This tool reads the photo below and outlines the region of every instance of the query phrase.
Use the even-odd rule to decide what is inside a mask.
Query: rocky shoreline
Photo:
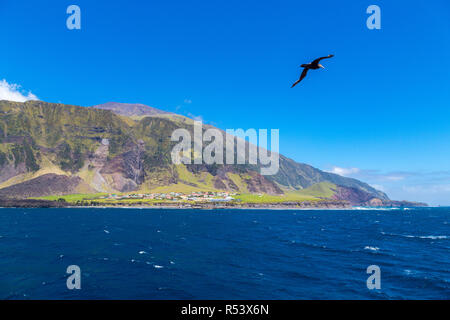
[[[222,203],[198,203],[194,204],[175,202],[159,202],[152,204],[138,202],[134,203],[119,202],[107,205],[95,201],[72,203],[64,201],[36,200],[30,199],[0,199],[0,207],[7,208],[80,208],[98,207],[107,208],[127,208],[172,209],[204,209],[208,210],[215,209],[268,209],[272,210],[283,209],[323,209],[321,210],[351,209],[354,207],[350,203],[342,201],[316,201],[273,203],[238,203],[234,202]],[[384,207],[398,208],[405,207],[422,207],[427,205],[415,203],[406,202]],[[367,208],[373,208],[368,205]]]
[[[5,208],[55,208],[70,207],[71,205],[70,203],[58,201],[41,200],[25,199],[0,199],[0,207]]]

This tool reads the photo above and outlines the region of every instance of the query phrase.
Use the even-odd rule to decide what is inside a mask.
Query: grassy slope
[[[87,200],[92,200],[108,194],[103,193],[91,194],[83,194],[79,193],[81,194],[76,194],[60,196],[49,196],[33,198],[31,199],[49,200],[56,201],[59,199],[63,199],[67,201],[68,202],[73,202]]]
[[[333,189],[337,186],[330,183],[324,182],[299,191],[291,192],[278,196],[263,194],[259,195],[257,194],[243,193],[235,197],[236,199],[241,200],[241,203],[275,203],[292,202],[315,201],[320,201],[326,198],[330,198],[334,193]],[[187,193],[195,191],[217,191],[219,190],[197,188],[184,184],[179,183],[175,185],[156,188],[150,192],[157,193],[180,192]],[[52,200],[64,199],[68,202],[73,202],[87,200],[94,200],[107,194],[103,193],[99,193],[97,194],[78,194],[62,196],[50,196],[37,198],[37,199]],[[126,203],[150,203],[161,202],[160,200],[134,199],[116,200],[104,199],[100,199],[95,202],[106,203],[104,204],[117,202]]]
[[[294,201],[292,202],[311,201],[319,201],[325,198],[331,198],[334,194],[333,189],[337,187],[333,184],[327,182],[323,182],[314,185],[308,188],[292,192],[288,192],[283,195],[278,196],[262,194],[263,195],[253,194],[242,194],[236,197],[238,199],[245,203],[274,203],[287,202]]]
[[[306,196],[307,195],[324,198],[331,198],[335,193],[337,186],[329,182],[322,182],[313,185],[308,188],[295,192],[293,193],[298,193]]]
[[[247,186],[247,185],[241,175],[234,173],[227,173],[228,177],[232,180],[242,193],[249,193]]]
[[[196,191],[221,191],[214,187],[213,182],[213,177],[210,173],[206,172],[202,172],[198,174],[194,174],[187,170],[186,166],[183,164],[175,166],[177,171],[178,177],[181,182],[165,186],[147,187],[142,187],[138,192],[164,193],[173,192],[179,192],[188,193]]]

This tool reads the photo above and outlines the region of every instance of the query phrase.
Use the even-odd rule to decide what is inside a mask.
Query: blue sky
[[[450,3],[444,0],[416,1],[215,1],[99,1],[0,0],[0,34],[3,44],[0,54],[0,80],[22,86],[22,95],[31,92],[44,101],[89,106],[109,101],[141,103],[186,115],[203,117],[204,121],[222,128],[280,128],[280,152],[300,162],[361,179],[386,191],[391,198],[426,201],[432,204],[450,205],[450,107]],[[299,65],[332,52],[336,56],[323,62],[327,69],[310,72],[305,80],[293,89],[289,88],[300,74]],[[67,30],[66,25],[66,7],[76,3],[81,9],[81,30]],[[366,7],[376,3],[381,9],[381,30],[369,30],[366,26]]]

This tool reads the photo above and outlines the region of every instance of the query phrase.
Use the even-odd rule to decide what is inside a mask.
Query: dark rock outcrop
[[[36,178],[1,189],[0,190],[0,198],[20,198],[22,199],[32,197],[37,197],[51,195],[61,195],[77,193],[80,187],[89,188],[87,185],[83,185],[84,183],[82,179],[78,177],[71,177],[63,175],[51,174],[46,174]]]
[[[7,208],[51,208],[53,207],[58,208],[67,207],[71,205],[64,201],[37,200],[31,199],[0,199],[0,207]]]
[[[429,205],[422,203],[407,201],[396,201],[388,199],[381,199],[376,197],[376,195],[354,188],[345,187],[341,186],[337,186],[336,194],[332,197],[337,200],[343,200],[347,201],[352,205],[356,206],[379,207],[425,207]]]

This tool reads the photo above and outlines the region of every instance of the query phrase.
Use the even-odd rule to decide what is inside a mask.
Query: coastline
[[[203,203],[190,204],[186,203],[155,203],[151,205],[145,205],[138,203],[133,205],[129,203],[116,203],[109,205],[99,204],[94,202],[86,205],[84,204],[77,204],[68,202],[45,200],[19,199],[8,199],[6,200],[0,199],[0,208],[112,208],[110,209],[119,208],[154,209],[200,209],[204,210],[225,209],[256,209],[279,210],[284,210],[289,209],[298,210],[303,209],[307,210],[314,209],[351,209],[350,205],[343,203],[335,203],[331,204],[327,202],[308,203],[288,203],[284,204],[278,203],[248,203],[244,204],[234,203],[219,204]]]
[[[155,203],[151,205],[145,205],[138,203],[131,205],[128,203],[117,203],[109,205],[99,204],[94,202],[87,205],[60,201],[25,199],[0,199],[0,208],[78,208],[87,209],[91,208],[108,209],[151,209],[155,210],[159,209],[188,210],[186,209],[209,210],[231,209],[244,210],[332,210],[391,210],[408,208],[425,207],[416,205],[406,206],[375,207],[363,206],[356,206],[346,202],[328,201],[288,203],[222,203],[218,204],[204,203],[191,204],[185,203]]]

